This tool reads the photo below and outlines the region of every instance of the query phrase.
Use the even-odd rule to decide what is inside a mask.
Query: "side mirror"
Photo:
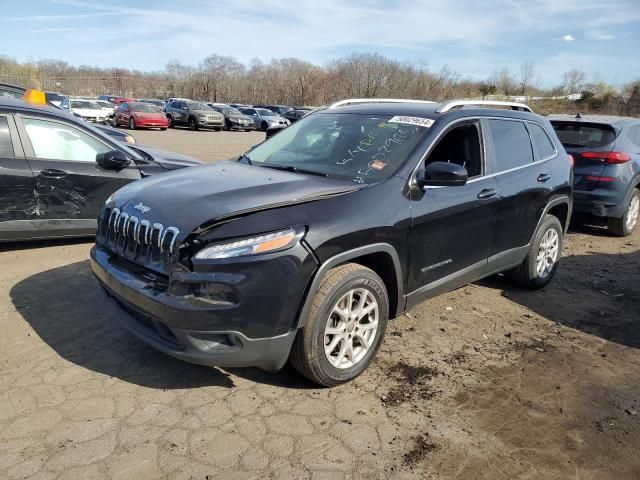
[[[417,185],[421,188],[428,186],[462,186],[466,184],[468,177],[468,173],[465,167],[454,163],[442,162],[433,162],[417,173],[416,178]]]
[[[110,170],[119,171],[126,167],[130,164],[130,160],[126,156],[124,153],[118,150],[113,150],[107,152],[96,155],[96,161],[99,166],[106,170]]]

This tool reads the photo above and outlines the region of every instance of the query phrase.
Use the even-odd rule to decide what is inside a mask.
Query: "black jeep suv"
[[[353,379],[368,366],[382,342],[388,320],[428,298],[504,270],[521,286],[540,289],[556,272],[572,204],[571,163],[548,121],[516,103],[511,109],[475,108],[462,100],[441,104],[412,101],[349,100],[316,111],[236,159],[143,180],[122,188],[105,205],[99,217],[99,232],[91,256],[92,270],[102,285],[123,309],[121,320],[136,336],[167,354],[198,364],[225,366],[257,366],[276,372],[289,358],[297,370],[315,382],[329,386]]]

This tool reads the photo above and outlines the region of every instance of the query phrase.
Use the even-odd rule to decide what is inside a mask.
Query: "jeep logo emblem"
[[[133,208],[138,210],[143,213],[148,213],[146,212],[150,211],[150,207],[146,206],[141,202],[136,205]]]

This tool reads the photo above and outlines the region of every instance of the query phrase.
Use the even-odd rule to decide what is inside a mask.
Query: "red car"
[[[127,126],[132,129],[145,128],[158,128],[163,131],[168,128],[168,120],[164,113],[157,106],[150,104],[138,102],[123,102],[118,105],[115,112],[114,121],[114,127],[123,126]]]
[[[126,97],[115,97],[110,101],[116,105],[118,105],[123,102],[129,102],[127,103],[135,102],[135,99],[130,98]]]

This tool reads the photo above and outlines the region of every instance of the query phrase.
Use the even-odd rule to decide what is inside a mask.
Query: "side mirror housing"
[[[416,178],[417,185],[421,188],[428,186],[462,186],[467,183],[468,173],[465,167],[454,163],[444,162],[433,162],[417,173]]]
[[[96,155],[96,161],[98,165],[102,168],[106,170],[110,170],[119,171],[123,169],[129,165],[130,161],[123,152],[117,150],[113,150],[107,152]]]

